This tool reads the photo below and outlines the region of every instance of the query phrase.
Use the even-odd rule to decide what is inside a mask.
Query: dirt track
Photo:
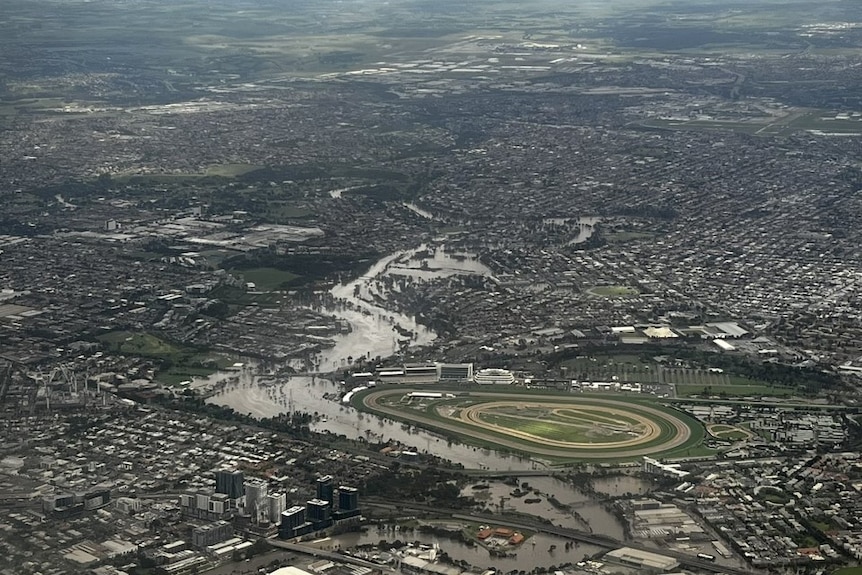
[[[555,403],[548,395],[530,395],[501,392],[470,392],[470,398],[487,398],[496,402],[477,405],[464,409],[459,419],[452,419],[452,423],[431,418],[422,414],[392,408],[380,404],[381,398],[394,395],[402,396],[413,391],[428,391],[427,389],[400,388],[374,391],[362,397],[363,405],[370,410],[397,419],[405,419],[417,424],[463,436],[467,436],[513,450],[540,456],[580,459],[598,459],[602,458],[625,459],[667,451],[684,444],[691,438],[691,429],[686,423],[669,413],[641,404],[633,405],[623,401],[600,398],[580,398],[576,396],[566,397],[566,403],[594,407],[603,407],[611,414],[616,413],[648,424],[647,431],[641,436],[620,442],[596,444],[565,442],[542,438],[526,433],[493,425],[479,419],[477,413],[489,405],[562,407],[561,403]],[[654,416],[672,426],[674,434],[663,443],[637,448],[660,437],[661,429],[655,421],[648,418],[643,414]],[[497,434],[509,435],[510,439]]]

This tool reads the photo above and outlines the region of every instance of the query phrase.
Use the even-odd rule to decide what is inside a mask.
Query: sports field
[[[750,430],[740,427],[730,425],[718,424],[712,424],[707,426],[708,433],[719,440],[734,441],[747,440],[753,438],[754,434]]]
[[[357,406],[382,415],[437,430],[471,443],[514,451],[560,461],[595,460],[628,460],[646,455],[667,454],[686,455],[687,450],[700,445],[704,434],[702,426],[688,416],[653,401],[617,396],[613,397],[481,390],[460,393],[454,397],[410,397],[414,390],[402,388],[372,389],[356,398]]]

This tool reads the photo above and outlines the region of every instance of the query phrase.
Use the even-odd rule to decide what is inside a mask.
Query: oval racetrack
[[[392,398],[403,397],[413,391],[427,391],[427,389],[397,388],[370,391],[361,397],[362,404],[369,411],[426,427],[537,456],[578,459],[624,459],[670,451],[687,443],[692,438],[692,428],[682,417],[643,403],[616,399],[575,395],[557,396],[489,391],[474,391],[457,399],[442,399],[433,401],[435,417],[423,410],[392,404]]]

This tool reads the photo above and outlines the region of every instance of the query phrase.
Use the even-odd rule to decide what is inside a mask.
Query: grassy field
[[[599,436],[592,432],[593,430],[588,427],[560,422],[535,419],[531,420],[519,419],[491,413],[482,413],[479,418],[484,422],[531,435],[540,438],[577,443],[606,443],[611,445],[627,438],[627,433],[609,433]]]
[[[678,397],[708,396],[747,397],[784,397],[796,394],[795,388],[775,386],[765,382],[723,372],[692,368],[668,367],[655,362],[647,361],[634,354],[582,356],[564,361],[559,365],[567,368],[567,374],[572,377],[586,381],[618,381],[622,383],[660,384],[674,386]]]
[[[136,333],[121,331],[105,334],[97,338],[115,351],[125,354],[159,358],[177,355],[183,352],[180,348],[153,335],[146,333]]]
[[[252,304],[257,304],[263,306],[268,306],[277,305],[279,299],[282,295],[274,292],[266,293],[250,293],[242,289],[236,287],[223,285],[215,289],[209,294],[211,298],[222,300],[230,306],[233,311]]]
[[[153,183],[164,184],[218,177],[223,178],[234,178],[261,168],[261,166],[249,164],[217,164],[208,167],[202,172],[178,173],[120,173],[113,176],[113,180],[120,183]]]
[[[176,345],[150,333],[136,333],[124,331],[118,331],[101,335],[97,338],[113,352],[151,358],[167,365],[156,372],[155,380],[166,385],[175,386],[196,376],[205,377],[233,363],[227,358],[220,355],[206,353]]]
[[[855,567],[847,567],[834,571],[831,575],[862,575],[862,566]]]
[[[267,292],[271,291],[275,291],[287,288],[292,282],[301,276],[290,272],[268,267],[241,269],[230,269],[230,273],[236,276],[242,276],[245,282],[253,282],[256,287],[255,291]]]
[[[639,423],[637,419],[620,414],[614,414],[610,416],[600,410],[584,409],[571,410],[565,409],[561,409],[556,412],[558,413],[550,415],[550,419],[555,420],[559,419],[564,422],[568,422],[572,421],[601,424],[623,425],[636,425]]]
[[[730,425],[717,424],[708,426],[708,432],[714,437],[721,440],[734,441],[744,440],[753,436],[753,433],[747,431]]]

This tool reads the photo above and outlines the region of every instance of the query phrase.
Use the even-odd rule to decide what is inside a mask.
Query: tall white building
[[[245,482],[246,511],[252,518],[253,522],[260,522],[261,517],[268,517],[268,510],[266,498],[268,494],[268,483],[264,480],[256,478],[247,478]]]
[[[473,379],[475,383],[487,385],[506,385],[514,383],[514,376],[512,372],[505,369],[487,368],[476,371]]]
[[[272,523],[278,523],[281,519],[281,515],[286,509],[286,495],[283,493],[274,493],[266,495],[266,500],[268,516],[268,520]]]

